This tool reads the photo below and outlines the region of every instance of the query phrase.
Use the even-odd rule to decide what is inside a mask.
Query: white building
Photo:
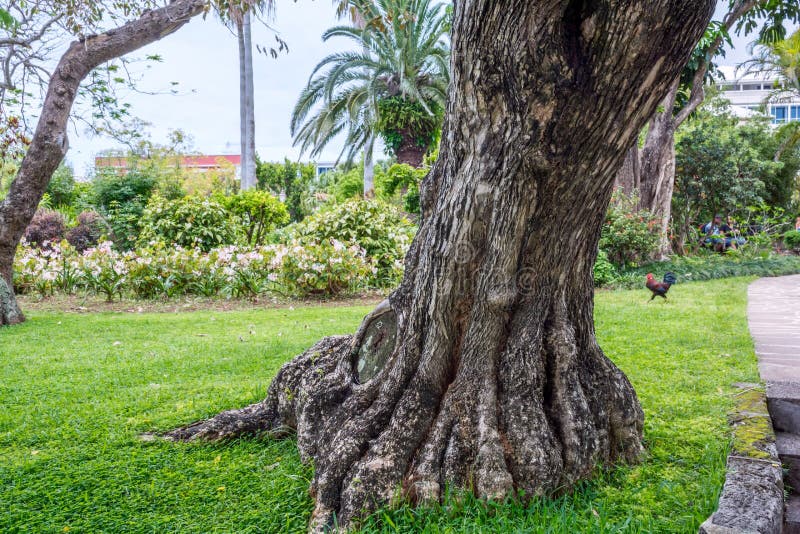
[[[726,79],[717,83],[722,92],[722,97],[730,101],[735,115],[741,117],[751,116],[755,112],[763,112],[772,117],[773,124],[782,124],[795,121],[800,121],[800,95],[794,94],[789,97],[781,96],[780,101],[766,101],[776,89],[776,78],[759,74],[744,75],[743,71],[730,66],[721,66],[719,69]]]

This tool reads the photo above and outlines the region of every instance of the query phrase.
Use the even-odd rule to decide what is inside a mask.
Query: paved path
[[[747,311],[750,331],[755,343],[761,377],[766,383],[787,382],[800,383],[800,275],[758,279],[750,285],[748,291],[748,307]]]

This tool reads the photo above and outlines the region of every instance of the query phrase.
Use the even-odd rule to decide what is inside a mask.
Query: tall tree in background
[[[365,141],[363,151],[363,161],[364,165],[363,176],[363,194],[365,198],[369,198],[373,197],[375,193],[374,184],[374,152],[376,137],[375,132],[370,132]],[[363,16],[352,0],[333,0],[336,10],[336,14],[338,18],[348,18],[351,24],[355,27],[363,29],[366,23]]]
[[[711,17],[715,0],[573,0],[505,2],[474,0],[454,4],[452,71],[439,158],[421,187],[421,226],[408,254],[402,285],[368,316],[353,336],[328,337],[280,369],[263,402],[170,432],[172,439],[222,438],[295,428],[301,456],[314,462],[312,530],[320,531],[344,524],[401,494],[418,502],[439,500],[446,488],[474,490],[480,497],[501,499],[518,491],[535,496],[563,489],[592,474],[598,464],[637,460],[642,450],[643,415],[632,385],[599,348],[594,334],[592,271],[602,224],[622,158],[681,71]]]
[[[239,52],[240,74],[240,117],[241,163],[241,190],[255,189],[257,183],[256,174],[255,141],[254,88],[251,31],[251,15],[248,10],[237,16],[236,23]]]
[[[646,209],[660,218],[662,234],[660,255],[665,256],[671,252],[668,231],[671,215],[671,203],[675,179],[675,133],[678,127],[689,118],[703,101],[705,96],[704,86],[712,70],[715,59],[725,55],[724,44],[730,45],[730,32],[734,31],[740,35],[749,35],[758,30],[761,42],[776,42],[785,36],[784,23],[800,21],[800,3],[795,0],[728,0],[728,10],[721,22],[715,22],[710,25],[683,72],[675,78],[659,109],[650,120],[642,149],[635,142],[630,148],[617,179],[620,186],[627,191],[639,190],[640,208]]]
[[[437,111],[442,109],[449,79],[448,69],[449,49],[446,43],[446,16],[441,5],[427,0],[351,0],[348,5],[364,19],[356,24],[330,28],[323,36],[324,41],[337,36],[347,38],[358,44],[360,51],[331,54],[315,67],[308,85],[301,94],[293,112],[291,122],[292,133],[303,151],[316,155],[339,133],[346,132],[345,146],[342,154],[348,163],[380,133],[385,122],[380,121],[381,102],[391,97],[402,98],[412,109],[410,113],[397,113],[396,119],[411,119],[411,125],[397,125],[394,139],[401,139],[401,146],[416,146],[418,139],[431,144],[441,123]],[[400,161],[419,166],[428,147],[416,149],[413,160],[402,160],[403,151],[397,154]],[[418,136],[414,128],[423,125],[427,130]]]

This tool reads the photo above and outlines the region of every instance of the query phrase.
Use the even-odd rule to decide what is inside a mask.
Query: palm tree
[[[274,0],[235,0],[227,4],[227,9],[219,14],[226,25],[235,27],[238,41],[240,74],[240,131],[241,153],[241,189],[245,190],[255,188],[257,183],[256,174],[254,98],[253,63],[251,35],[251,12],[257,17],[263,14],[270,16],[274,7]]]
[[[245,11],[236,21],[238,43],[239,47],[240,79],[240,131],[241,153],[241,190],[253,189],[256,185],[255,141],[254,92],[253,69],[251,34],[251,19],[249,11]]]
[[[770,75],[776,78],[779,82],[768,98],[771,101],[779,101],[785,98],[800,95],[800,30],[797,30],[786,39],[772,43],[758,45],[754,51],[754,57],[739,66],[745,68],[745,74],[755,74]]]
[[[414,143],[415,131],[406,125],[381,121],[381,105],[391,99],[399,100],[422,112],[424,120],[414,122],[440,124],[437,115],[443,107],[449,78],[449,47],[447,42],[446,17],[440,4],[425,0],[349,0],[350,12],[362,18],[363,23],[339,26],[327,30],[322,36],[325,41],[334,37],[346,37],[356,42],[361,50],[337,53],[324,58],[315,68],[293,111],[290,130],[303,151],[315,156],[339,133],[346,133],[345,147],[339,157],[350,163],[363,148],[368,154],[377,133],[393,140],[387,146],[394,149],[399,161],[420,166],[426,148],[413,155],[397,149]]]
[[[767,97],[768,102],[780,102],[797,97],[800,93],[800,30],[796,30],[793,34],[783,40],[772,43],[758,45],[754,51],[754,57],[739,66],[745,68],[745,74],[759,74],[774,77],[777,81],[776,85]],[[800,122],[790,122],[783,127],[789,130],[774,157],[775,162],[780,160],[784,152],[800,143]]]

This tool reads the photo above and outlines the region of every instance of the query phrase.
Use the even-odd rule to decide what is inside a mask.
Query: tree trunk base
[[[310,491],[317,501],[308,530],[318,532],[347,527],[379,506],[406,500],[417,503],[439,501],[446,487],[470,491],[485,499],[501,499],[521,491],[530,496],[555,493],[592,474],[597,464],[637,461],[640,455],[643,415],[631,385],[624,376],[600,351],[578,351],[573,326],[560,319],[549,322],[541,347],[526,354],[509,353],[507,358],[460,359],[455,369],[442,370],[442,383],[429,382],[418,373],[403,381],[402,363],[392,356],[397,329],[395,313],[386,302],[368,316],[355,336],[327,337],[282,367],[271,384],[264,401],[168,432],[164,437],[174,440],[226,440],[248,435],[285,435],[296,430],[300,457],[315,464],[315,477]]]
[[[12,288],[7,283],[4,278],[0,276],[0,326],[5,325],[12,325],[24,322],[25,318],[20,309],[17,302]]]

